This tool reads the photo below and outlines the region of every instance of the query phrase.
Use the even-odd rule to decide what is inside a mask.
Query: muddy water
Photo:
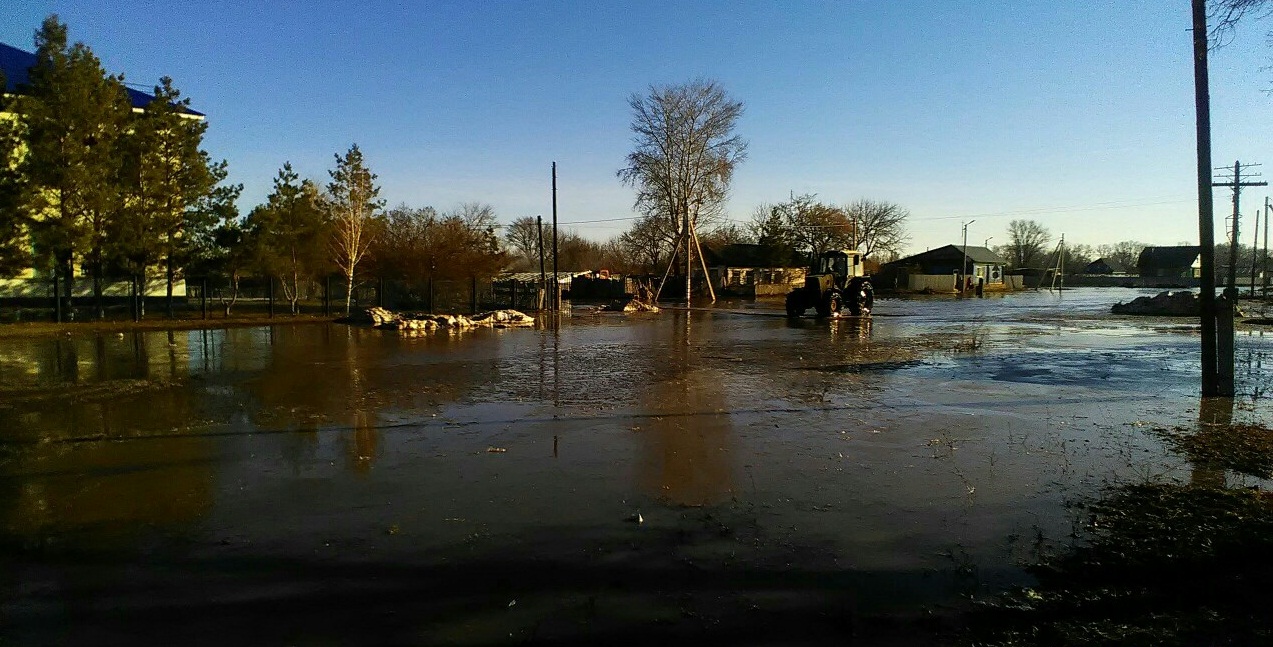
[[[1112,482],[1154,477],[1195,478],[1191,465],[1166,451],[1149,429],[1197,423],[1197,331],[1189,320],[1111,318],[1109,305],[1138,296],[1134,290],[1092,289],[977,299],[880,300],[873,320],[787,321],[773,304],[725,303],[713,310],[626,316],[581,311],[534,328],[417,337],[333,324],[6,341],[0,349],[0,608],[6,636],[32,643],[135,644],[135,640],[222,644],[229,636],[269,644],[412,644],[598,640],[649,631],[683,638],[734,627],[744,636],[796,625],[814,637],[837,637],[859,617],[919,615],[1028,581],[1020,565],[1070,536],[1075,516],[1067,504]],[[1238,421],[1270,423],[1265,364],[1273,344],[1256,330],[1239,333],[1239,397],[1231,414]]]

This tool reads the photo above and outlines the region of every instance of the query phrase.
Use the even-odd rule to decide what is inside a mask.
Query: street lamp
[[[989,249],[988,242],[993,239],[993,236],[985,239],[985,241],[982,246],[988,249]]]
[[[963,262],[960,269],[960,281],[959,290],[962,294],[965,290],[967,266],[967,230],[969,225],[975,222],[975,220],[971,220],[963,224]]]

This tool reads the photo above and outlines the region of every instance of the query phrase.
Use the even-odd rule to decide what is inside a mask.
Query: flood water
[[[807,630],[831,637],[855,616],[915,617],[1031,581],[1021,566],[1070,538],[1078,512],[1068,505],[1110,483],[1153,478],[1198,479],[1196,467],[1165,450],[1151,429],[1196,426],[1200,414],[1196,320],[1111,317],[1108,306],[1143,293],[1124,289],[1080,289],[973,299],[880,299],[872,320],[786,320],[778,303],[723,303],[714,309],[624,316],[578,309],[537,328],[415,335],[330,324],[0,340],[0,632],[18,644],[383,644],[600,643],[648,630],[683,639],[736,626],[738,632]],[[1270,425],[1268,362],[1273,339],[1246,328],[1238,336],[1238,392],[1230,416],[1236,421]]]

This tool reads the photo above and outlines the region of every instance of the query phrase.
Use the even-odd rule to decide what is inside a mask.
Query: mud
[[[16,644],[589,644],[670,641],[945,643],[969,602],[1032,581],[1022,565],[1072,536],[1077,519],[1069,504],[1111,482],[1190,477],[1192,467],[1159,432],[1199,419],[1196,321],[1109,316],[1110,305],[1144,293],[1118,289],[1085,289],[972,299],[879,300],[873,319],[786,321],[778,303],[722,303],[714,311],[586,314],[544,320],[536,329],[480,330],[412,337],[336,323],[0,340],[0,612],[2,637]],[[1239,384],[1233,422],[1269,425],[1269,341],[1260,330],[1241,330],[1238,341]],[[1226,474],[1231,483],[1268,486],[1256,477]]]

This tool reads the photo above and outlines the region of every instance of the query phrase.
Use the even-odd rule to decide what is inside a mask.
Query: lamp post
[[[961,294],[965,291],[967,266],[967,230],[969,225],[975,222],[975,220],[971,220],[963,224],[963,261],[960,270],[960,279],[959,290]]]
[[[988,249],[989,249],[988,242],[993,239],[993,236],[985,239],[985,241],[982,246]]]

